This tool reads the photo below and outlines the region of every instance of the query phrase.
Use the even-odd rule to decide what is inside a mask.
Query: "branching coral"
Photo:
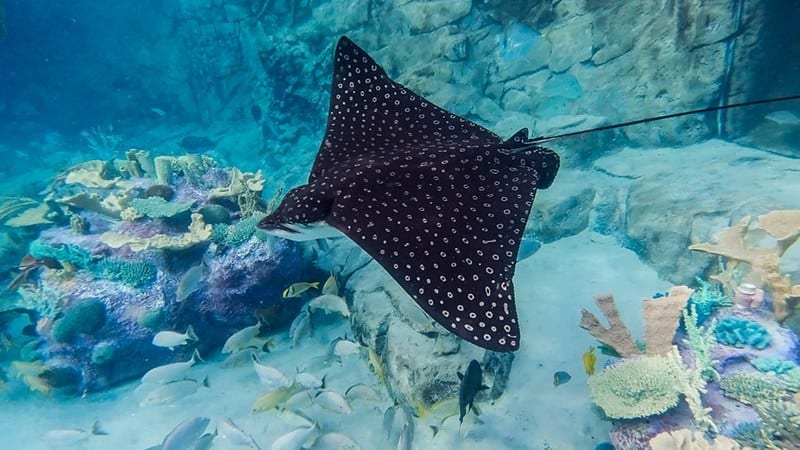
[[[239,170],[235,168],[230,170],[230,182],[228,186],[215,188],[210,190],[207,199],[212,200],[222,198],[230,198],[235,200],[239,207],[243,217],[249,217],[255,214],[263,213],[267,209],[261,196],[264,186],[264,181],[261,171],[254,173],[243,173]]]
[[[763,423],[761,436],[767,449],[775,450],[794,449],[800,448],[800,407],[797,403],[783,400],[774,400],[765,402],[756,405],[756,410]]]
[[[751,219],[749,215],[735,225],[721,232],[717,239],[717,243],[699,243],[691,245],[688,249],[701,251],[725,257],[729,262],[727,270],[732,272],[738,269],[738,265],[745,264],[750,267],[744,281],[766,289],[771,293],[773,307],[773,312],[777,320],[783,320],[791,314],[796,303],[800,298],[800,285],[792,286],[789,277],[779,272],[780,258],[785,252],[800,236],[800,210],[775,210],[759,217],[756,230],[761,230],[774,239],[775,243],[772,247],[756,247],[748,245],[747,239],[751,230]],[[722,279],[729,280],[734,278],[729,274]],[[727,287],[733,290],[733,285]]]
[[[695,357],[696,368],[707,382],[718,379],[719,375],[714,366],[715,361],[712,358],[712,352],[714,347],[717,343],[713,332],[715,324],[713,320],[706,329],[698,324],[699,320],[696,310],[696,305],[692,304],[689,308],[685,309],[683,313],[685,327],[688,337],[683,341],[692,351]]]
[[[776,379],[759,373],[743,372],[737,372],[725,375],[721,378],[720,385],[724,395],[746,404],[756,405],[763,402],[767,402],[779,400],[785,395],[785,391],[779,387],[780,385]]]
[[[679,320],[689,298],[693,291],[684,285],[671,288],[667,296],[656,299],[645,299],[642,303],[645,320],[645,353],[651,355],[666,353],[672,348],[672,341],[677,329]],[[601,342],[611,347],[623,357],[633,356],[641,353],[633,339],[629,330],[620,317],[612,296],[608,295],[597,297],[595,301],[609,322],[609,328],[604,327],[597,318],[586,309],[582,309],[580,327],[588,331]]]
[[[231,225],[220,224],[214,225],[211,240],[219,245],[226,247],[236,247],[246,242],[252,237],[256,230],[256,226],[261,219],[266,215],[262,214],[257,214],[248,218],[241,220],[235,224]]]
[[[698,285],[688,302],[696,308],[696,316],[698,325],[704,323],[706,319],[712,315],[715,309],[722,307],[733,306],[734,302],[730,297],[726,296],[722,290],[716,285],[699,278],[696,281]]]

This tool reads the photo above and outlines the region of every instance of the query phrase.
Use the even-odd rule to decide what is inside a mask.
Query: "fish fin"
[[[490,387],[486,385],[482,385],[478,388],[479,392],[481,390],[485,390],[490,389]]]
[[[201,386],[208,388],[210,388],[209,378],[206,374],[202,380],[201,382]]]
[[[202,358],[198,349],[195,349],[192,355],[192,359],[190,360],[194,361],[193,365],[199,362],[205,363],[206,361]]]
[[[480,416],[481,412],[479,407],[473,403],[470,403],[470,411],[472,411],[476,416]]]
[[[460,381],[463,381],[464,376],[461,372],[457,372],[457,375]]]
[[[192,326],[193,325],[188,325],[187,329],[185,334],[186,334],[188,340],[196,342],[200,340],[199,339],[194,330]]]
[[[99,420],[95,419],[92,426],[90,434],[95,435],[108,435],[108,431],[107,433],[102,427]]]

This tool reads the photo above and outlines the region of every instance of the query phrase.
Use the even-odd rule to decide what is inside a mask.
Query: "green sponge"
[[[195,202],[191,200],[183,202],[168,202],[161,197],[155,196],[146,198],[137,198],[130,201],[130,206],[138,212],[152,218],[165,218],[174,217],[184,212],[189,211],[192,206]]]
[[[69,342],[78,334],[90,334],[95,332],[101,328],[105,323],[106,319],[106,306],[101,300],[94,298],[82,299],[65,309],[62,316],[54,321],[52,328],[52,335],[55,340],[59,342]]]

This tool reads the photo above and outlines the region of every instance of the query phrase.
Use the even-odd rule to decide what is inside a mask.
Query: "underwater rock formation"
[[[457,371],[463,371],[471,359],[480,360],[484,371],[484,383],[492,388],[486,395],[494,399],[503,394],[515,354],[486,351],[456,337],[434,321],[411,299],[389,275],[362,250],[347,239],[327,239],[322,249],[316,243],[309,248],[319,267],[339,274],[352,314],[351,324],[357,338],[369,347],[370,363],[396,402],[415,408],[428,407],[441,400],[458,396],[459,382]]]

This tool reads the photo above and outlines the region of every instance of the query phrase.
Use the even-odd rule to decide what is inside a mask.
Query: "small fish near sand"
[[[316,450],[362,450],[358,443],[348,436],[344,434],[336,432],[328,432],[318,438],[313,447]]]
[[[202,381],[198,381],[186,379],[172,382],[165,384],[159,385],[147,393],[143,399],[138,403],[142,407],[146,407],[160,405],[171,404],[197,392],[201,388],[209,388],[208,377],[204,377]]]
[[[571,376],[568,372],[564,371],[556,371],[553,376],[553,383],[554,387],[558,387],[560,385],[565,384],[571,380]]]
[[[305,389],[296,382],[291,384],[291,385],[268,391],[256,400],[251,408],[253,413],[257,413],[267,411],[275,408],[284,403],[296,394],[304,390]]]
[[[229,337],[224,344],[221,353],[226,354],[236,352],[246,348],[251,345],[251,341],[257,337],[261,332],[262,322],[259,320],[257,324],[246,327],[236,332]]]
[[[147,384],[166,384],[174,381],[178,381],[184,379],[189,370],[198,362],[204,361],[200,356],[199,351],[195,350],[190,360],[183,362],[172,363],[156,367],[150,370],[142,377],[141,382]]]
[[[168,330],[159,332],[153,337],[152,344],[158,346],[167,348],[171,350],[178,346],[186,345],[192,342],[198,342],[199,340],[191,325],[189,325],[185,333],[180,333]]]
[[[192,449],[201,437],[210,423],[210,419],[206,417],[194,417],[183,421],[176,426],[171,432],[166,435],[161,445],[153,448],[153,450],[157,449],[162,450],[185,450]]]
[[[340,394],[331,390],[321,390],[315,395],[314,400],[318,405],[328,410],[342,414],[351,414],[352,409],[346,399]]]
[[[182,302],[191,296],[195,292],[198,290],[201,284],[205,270],[205,264],[202,262],[189,268],[182,276],[179,281],[176,291],[176,302]]]
[[[596,347],[590,346],[588,351],[583,354],[583,364],[586,375],[592,376],[595,372],[596,364],[597,360],[596,351]]]
[[[311,316],[308,307],[304,307],[290,325],[289,331],[289,335],[292,341],[292,347],[296,348],[302,339],[305,338],[310,337],[313,330],[311,320]]]
[[[236,446],[240,446],[260,450],[260,447],[251,435],[247,433],[230,418],[226,418],[218,422],[217,431],[220,437],[226,440]]]
[[[305,427],[296,429],[279,436],[273,443],[271,447],[272,450],[297,450],[309,448],[318,437],[319,433],[319,428],[316,423],[306,429]]]
[[[42,441],[50,448],[62,448],[76,445],[88,439],[93,436],[98,436],[109,435],[102,428],[99,421],[95,420],[90,430],[76,429],[56,429],[49,431],[42,436]]]
[[[322,294],[326,294],[339,295],[339,290],[338,283],[335,277],[332,272],[329,277],[325,282],[322,288]]]
[[[488,389],[488,386],[482,384],[482,369],[478,360],[471,360],[465,374],[457,373],[460,380],[459,395],[459,423],[463,423],[463,419],[468,411],[474,408],[474,400],[478,393],[483,390]]]
[[[339,296],[331,294],[324,294],[311,300],[308,304],[308,308],[311,310],[321,310],[328,314],[333,313],[338,313],[347,318],[350,316],[350,312],[345,300]]]
[[[311,289],[315,289],[315,290],[319,288],[319,282],[299,282],[291,285],[283,291],[282,295],[284,299],[300,297],[302,294]]]
[[[262,384],[268,389],[273,389],[287,386],[291,384],[291,382],[287,376],[278,369],[261,363],[257,355],[253,354],[252,356],[253,366]]]

